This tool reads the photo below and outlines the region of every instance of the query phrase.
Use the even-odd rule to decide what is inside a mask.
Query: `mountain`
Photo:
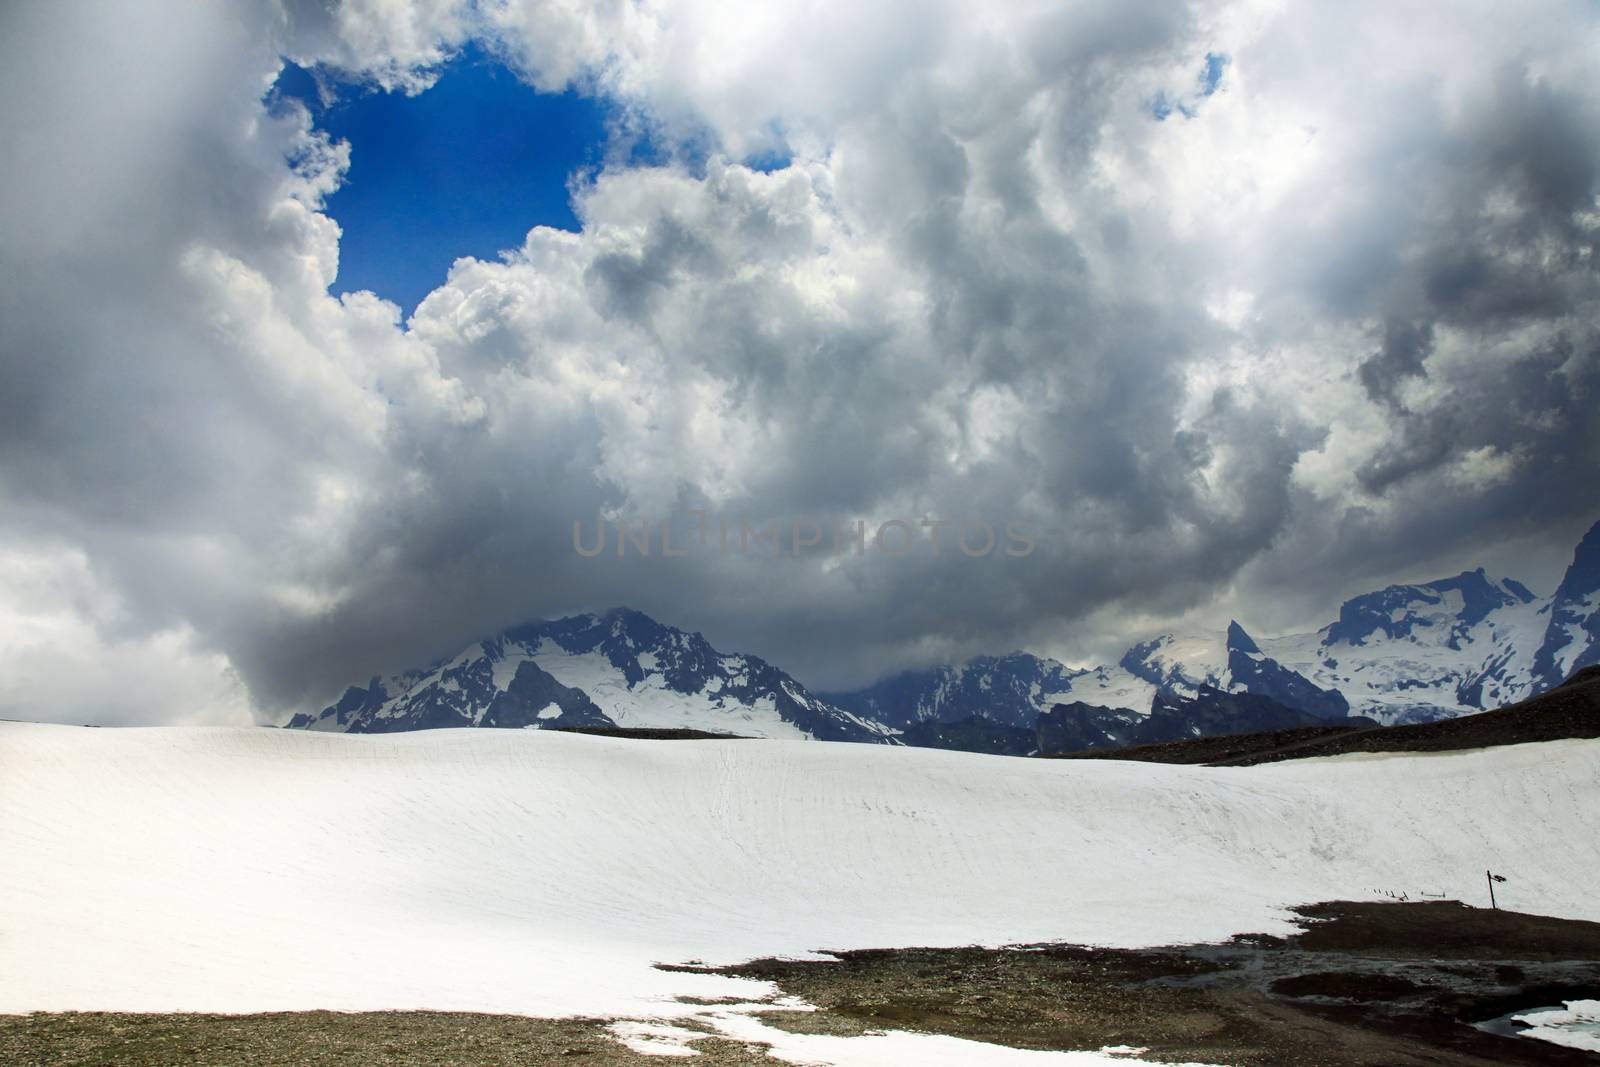
[[[1121,748],[1139,743],[1136,727],[1143,716],[1128,709],[1114,708],[1076,701],[1056,705],[1039,716],[1036,722],[1036,749],[1041,755],[1101,748]]]
[[[1514,578],[1491,578],[1481,569],[1426,583],[1394,585],[1345,601],[1334,621],[1314,632],[1256,640],[1235,621],[1223,633],[1160,636],[1133,646],[1118,663],[1118,669],[1149,684],[1155,691],[1192,697],[1200,685],[1268,697],[1290,707],[1330,720],[1358,714],[1388,724],[1425,721],[1470,713],[1513,702],[1550,685],[1536,677],[1535,653],[1544,641],[1552,601],[1541,600]],[[1583,648],[1590,648],[1591,637],[1581,630],[1582,620],[1595,618],[1583,592],[1569,595],[1568,626],[1581,634]],[[1566,662],[1579,658],[1569,651]]]
[[[906,746],[1005,755],[1027,756],[1034,753],[1036,746],[1035,730],[1004,725],[982,716],[975,715],[949,724],[931,718],[910,726],[898,738]]]
[[[289,728],[372,733],[447,727],[549,728],[598,727],[686,728],[758,737],[877,742],[891,741],[894,731],[813,696],[787,674],[756,657],[718,652],[700,635],[665,626],[637,611],[618,609],[602,615],[584,615],[514,627],[429,667],[350,688],[339,701],[316,714],[296,715]]]
[[[1480,569],[1428,583],[1394,586],[1345,601],[1337,619],[1313,634],[1294,635],[1262,643],[1267,654],[1325,687],[1338,690],[1349,700],[1352,711],[1389,723],[1425,721],[1494,708],[1523,698],[1538,689],[1531,673],[1534,651],[1539,647],[1549,606],[1512,578],[1493,579]]]
[[[828,701],[903,730],[923,722],[955,723],[978,717],[1012,728],[1024,728],[1049,714],[1059,736],[1090,748],[1136,732],[1156,706],[1179,707],[1208,691],[1256,696],[1331,723],[1362,716],[1387,725],[1434,721],[1504,706],[1553,688],[1580,667],[1600,662],[1600,523],[1594,524],[1579,546],[1556,594],[1542,599],[1513,577],[1491,577],[1481,568],[1430,582],[1394,585],[1346,600],[1334,621],[1313,632],[1257,640],[1237,620],[1219,631],[1161,634],[1133,646],[1114,663],[1081,669],[1022,652],[904,673],[858,691],[827,693]],[[1064,720],[1055,714],[1058,706],[1079,708]],[[1209,720],[1200,706],[1190,706],[1197,723]]]
[[[1210,686],[1202,686],[1194,696],[1188,698],[1166,695],[1156,697],[1148,717],[1138,724],[1137,743],[1152,743],[1204,736],[1217,736],[1319,725],[1328,717],[1290,706],[1270,696],[1247,691],[1230,692]]]
[[[1542,691],[1553,688],[1582,668],[1600,663],[1600,523],[1596,523],[1581,541],[1575,552],[1574,559],[1548,606],[1549,619],[1543,641],[1534,657],[1531,672],[1535,688]]]
[[[951,723],[977,715],[992,722],[1032,732],[1037,716],[1071,691],[1074,680],[1087,672],[1069,668],[1054,660],[1020,652],[1000,657],[980,656],[963,664],[904,672],[857,691],[820,694],[824,700],[896,729],[905,730],[923,722]]]
[[[1324,717],[1289,706],[1269,696],[1244,691],[1230,692],[1202,682],[1191,697],[1169,692],[1158,693],[1146,714],[1137,715],[1129,710],[1094,706],[1079,702],[1057,705],[1039,717],[1036,727],[1036,748],[1041,755],[1167,743],[1199,737],[1213,737],[1325,725]]]
[[[922,722],[954,723],[977,716],[1012,728],[1035,729],[1038,718],[1059,704],[1082,704],[1087,707],[1120,709],[1124,715],[1088,728],[1085,736],[1118,731],[1126,713],[1144,717],[1159,698],[1196,698],[1205,688],[1248,693],[1276,700],[1319,717],[1334,718],[1348,714],[1348,704],[1338,692],[1327,690],[1265,656],[1252,638],[1235,621],[1226,631],[1212,634],[1164,635],[1132,647],[1115,666],[1072,669],[1057,661],[1020,652],[1001,657],[979,657],[962,664],[903,673],[859,691],[826,693],[828,701],[904,731]]]
[[[1205,635],[1180,638],[1168,634],[1130,649],[1118,664],[1131,675],[1149,682],[1159,694],[1195,698],[1205,690],[1247,693],[1276,701],[1322,718],[1336,718],[1349,714],[1349,704],[1339,692],[1319,687],[1303,675],[1265,655],[1255,640],[1234,620],[1221,636]]]

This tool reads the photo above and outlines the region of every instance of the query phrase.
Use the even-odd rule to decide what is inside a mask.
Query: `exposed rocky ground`
[[[493,1065],[497,1067],[537,1067],[568,1063],[582,1067],[658,1067],[663,1058],[631,1051],[608,1034],[605,1021],[435,1012],[303,1012],[243,1015],[71,1013],[0,1016],[0,1062],[12,1067],[167,1067],[176,1063],[204,1067],[365,1067],[369,1065]],[[779,1063],[759,1048],[710,1036],[694,1043],[706,1067]]]
[[[1523,1038],[1490,1034],[1472,1025],[1515,1011],[1600,995],[1600,924],[1465,907],[1457,902],[1331,903],[1301,909],[1306,932],[1287,940],[1246,936],[1226,945],[1117,950],[1051,945],[1006,949],[971,948],[882,950],[840,953],[837,962],[762,960],[723,972],[764,979],[825,1009],[813,1016],[773,1014],[774,1025],[850,1033],[875,1028],[926,1030],[1025,1048],[1092,1049],[1123,1044],[1146,1048],[1145,1058],[1269,1067],[1382,1067],[1595,1064],[1595,1055]]]
[[[742,740],[747,738],[736,734],[713,732],[693,729],[597,727],[555,727],[560,732],[640,740]]]

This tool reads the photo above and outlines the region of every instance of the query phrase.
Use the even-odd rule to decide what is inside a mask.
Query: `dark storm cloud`
[[[1529,81],[1517,68],[1499,71],[1489,103],[1444,142],[1427,226],[1412,266],[1393,280],[1387,294],[1392,301],[1409,298],[1418,321],[1390,320],[1381,350],[1362,363],[1358,375],[1370,398],[1393,412],[1396,432],[1356,472],[1361,486],[1373,494],[1457,461],[1462,455],[1486,447],[1518,456],[1522,485],[1553,469],[1574,474],[1593,462],[1594,408],[1578,399],[1592,395],[1597,371],[1592,324],[1583,318],[1594,302],[1600,220],[1594,207],[1600,188],[1593,102]],[[1454,369],[1412,410],[1398,392],[1407,379],[1425,379],[1437,327],[1454,328],[1466,344],[1492,352]],[[1550,328],[1540,340],[1512,339],[1531,324]]]
[[[1392,320],[1386,327],[1381,348],[1361,363],[1358,370],[1361,383],[1369,398],[1393,408],[1403,410],[1403,405],[1397,395],[1398,388],[1407,378],[1419,378],[1425,375],[1424,362],[1433,348],[1432,323],[1421,326]]]
[[[1518,452],[1542,472],[1578,473],[1595,458],[1594,445],[1599,421],[1573,398],[1594,396],[1600,381],[1600,361],[1593,350],[1579,354],[1564,340],[1539,351],[1513,359],[1505,366],[1461,382],[1425,413],[1400,412],[1399,437],[1358,470],[1357,477],[1368,491],[1379,493],[1398,483],[1486,446],[1507,454]]]

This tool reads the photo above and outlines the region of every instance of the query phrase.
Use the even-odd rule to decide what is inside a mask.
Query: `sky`
[[[1600,82],[1600,12],[1590,3],[1356,3],[1332,9],[1264,2],[760,4],[419,0],[5,6],[0,12],[0,405],[0,716],[112,723],[279,721],[373,675],[417,666],[518,621],[624,605],[777,663],[817,689],[855,685],[911,665],[1022,648],[1090,664],[1164,629],[1241,623],[1264,636],[1324,625],[1346,596],[1484,565],[1548,594],[1600,506]],[[831,536],[780,556],[719,550],[716,523],[763,529],[907,529],[910,552],[861,551]],[[680,556],[575,552],[573,523],[673,524],[680,538],[703,512],[713,533]],[[968,555],[954,541],[963,521],[1003,531],[997,551]],[[1025,533],[1031,551],[1007,554],[1006,524]]]
[[[325,199],[324,211],[340,225],[339,266],[332,295],[370,291],[396,303],[407,316],[445,278],[453,261],[465,256],[494,261],[502,249],[516,248],[533,225],[578,231],[568,183],[601,163],[607,143],[603,102],[570,89],[557,93],[539,93],[479,47],[467,45],[440,67],[432,87],[413,95],[340,79],[337,72],[322,72],[321,78],[287,61],[268,95],[269,110],[307,107],[318,131],[354,146],[339,188]]]

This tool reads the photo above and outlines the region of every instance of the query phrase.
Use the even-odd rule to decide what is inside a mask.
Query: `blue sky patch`
[[[1227,54],[1207,53],[1193,94],[1170,95],[1164,90],[1158,91],[1148,105],[1152,116],[1158,121],[1164,121],[1176,112],[1186,119],[1196,118],[1199,100],[1213,95],[1219,88],[1226,68],[1231,61]]]
[[[580,227],[572,209],[567,181],[575,171],[599,166],[605,153],[607,112],[603,102],[571,92],[539,94],[500,63],[471,48],[450,62],[433,87],[413,97],[350,84],[333,83],[334,101],[323,104],[313,74],[287,63],[267,101],[295,98],[311,109],[317,127],[351,144],[351,163],[344,185],[328,199],[326,211],[343,227],[335,295],[367,288],[399,304],[408,315],[426,294],[443,282],[453,260],[466,254],[492,260],[500,250],[521,246],[527,231],[538,224],[575,231]]]

